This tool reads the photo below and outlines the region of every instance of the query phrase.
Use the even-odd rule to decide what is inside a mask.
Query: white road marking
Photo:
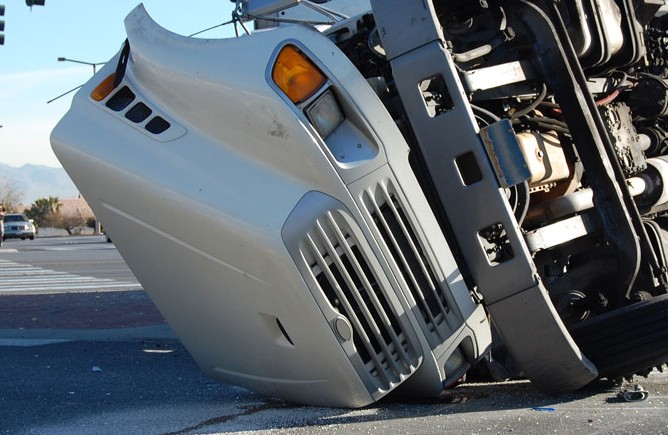
[[[23,294],[46,293],[87,292],[129,290],[142,290],[141,286],[138,282],[116,281],[112,279],[100,278],[78,275],[36,267],[28,264],[22,264],[6,260],[0,260],[0,294]]]

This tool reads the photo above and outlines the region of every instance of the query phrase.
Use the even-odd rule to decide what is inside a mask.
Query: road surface
[[[33,241],[7,240],[0,249],[0,294],[25,294],[140,290],[141,286],[112,244],[107,242],[104,236],[80,236],[72,237],[38,238]]]
[[[386,434],[551,434],[668,434],[668,373],[653,372],[649,377],[634,380],[650,394],[645,401],[625,402],[617,396],[624,389],[633,388],[634,384],[617,385],[599,382],[590,388],[557,398],[545,396],[524,380],[502,383],[466,383],[443,393],[441,397],[415,401],[394,397],[360,410],[307,407],[264,396],[206,378],[178,340],[168,330],[112,244],[105,243],[102,237],[81,237],[9,242],[0,247],[0,398],[0,434],[211,434],[215,433],[262,434]]]

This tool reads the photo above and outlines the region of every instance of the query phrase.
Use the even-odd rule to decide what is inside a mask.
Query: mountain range
[[[39,165],[26,164],[18,168],[10,166],[0,163],[0,189],[9,186],[16,188],[21,198],[21,203],[29,205],[37,199],[52,196],[62,199],[75,198],[79,195],[78,189],[62,167],[57,168]]]

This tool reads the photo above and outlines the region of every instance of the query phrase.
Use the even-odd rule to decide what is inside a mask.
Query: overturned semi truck
[[[668,191],[668,9],[662,0],[330,0],[239,0],[233,16],[239,37],[212,39],[179,36],[157,25],[140,4],[126,18],[127,39],[120,50],[75,96],[70,109],[52,132],[53,149],[153,301],[206,374],[223,381],[307,405],[363,407],[389,394],[432,396],[458,381],[472,366],[485,367],[498,378],[526,377],[540,390],[556,395],[576,390],[598,378],[616,379],[646,373],[668,361],[667,229]]]

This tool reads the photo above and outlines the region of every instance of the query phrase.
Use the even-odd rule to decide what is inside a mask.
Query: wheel
[[[646,301],[633,304],[628,306],[574,325],[571,329],[571,335],[582,351],[598,368],[600,377],[612,379],[647,373],[653,368],[668,362],[668,295],[661,295]]]
[[[30,241],[31,240],[34,240],[35,237],[33,236],[29,236]]]

